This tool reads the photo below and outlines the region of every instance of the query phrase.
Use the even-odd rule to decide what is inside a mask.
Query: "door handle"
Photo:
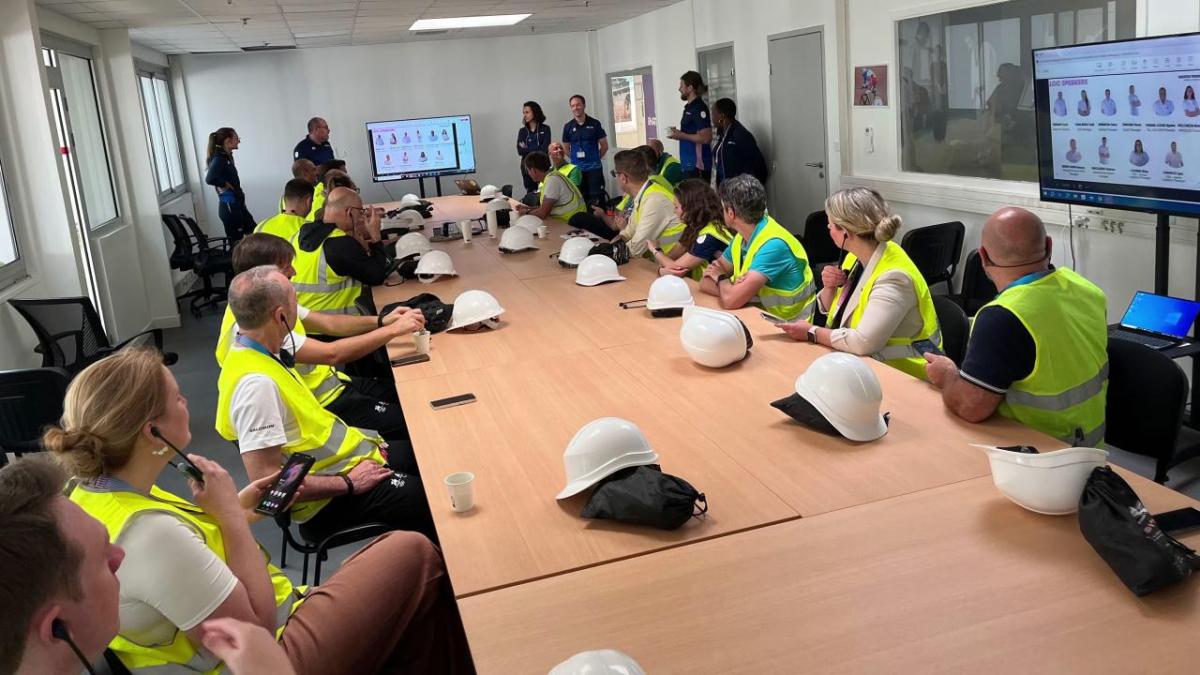
[[[805,166],[822,169],[824,169],[825,165],[824,162],[816,162],[814,163],[805,163]]]

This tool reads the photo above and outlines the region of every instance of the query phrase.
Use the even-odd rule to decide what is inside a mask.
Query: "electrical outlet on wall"
[[[865,128],[865,146],[867,154],[873,154],[875,151],[875,134],[874,127],[869,126]]]

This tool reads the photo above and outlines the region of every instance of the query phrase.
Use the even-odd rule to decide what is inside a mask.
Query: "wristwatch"
[[[812,324],[807,332],[807,339],[808,343],[813,344],[817,344],[817,332],[818,326]]]

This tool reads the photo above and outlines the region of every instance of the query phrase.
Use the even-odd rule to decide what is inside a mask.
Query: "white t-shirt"
[[[1165,163],[1172,168],[1182,168],[1184,164],[1182,156],[1179,152],[1167,152]]]
[[[1163,116],[1167,116],[1172,114],[1174,110],[1173,102],[1169,100],[1164,101],[1159,99],[1154,102],[1154,110],[1156,115]]]
[[[178,517],[164,512],[144,512],[132,518],[114,542],[124,548],[125,558],[117,574],[121,586],[119,613],[122,635],[141,644],[169,643],[177,630],[189,631],[204,621],[230,596],[239,582],[231,570],[199,537],[191,527]],[[215,666],[215,660],[206,668]]]
[[[246,453],[266,448],[280,446],[299,440],[301,434],[299,424],[289,408],[284,403],[277,386],[269,376],[262,374],[251,374],[243,377],[234,388],[230,404],[230,419],[236,431],[240,452]],[[235,342],[230,350],[249,349]]]
[[[560,217],[578,208],[579,204],[575,197],[575,193],[568,179],[556,170],[546,175],[544,181],[543,198],[554,200],[555,203],[548,216],[556,218]]]

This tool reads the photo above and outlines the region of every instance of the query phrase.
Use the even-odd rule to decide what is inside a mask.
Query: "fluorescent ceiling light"
[[[530,13],[520,14],[456,17],[429,19],[421,19],[414,22],[410,28],[411,31],[433,30],[445,30],[450,29],[502,26],[515,25],[532,15]]]

